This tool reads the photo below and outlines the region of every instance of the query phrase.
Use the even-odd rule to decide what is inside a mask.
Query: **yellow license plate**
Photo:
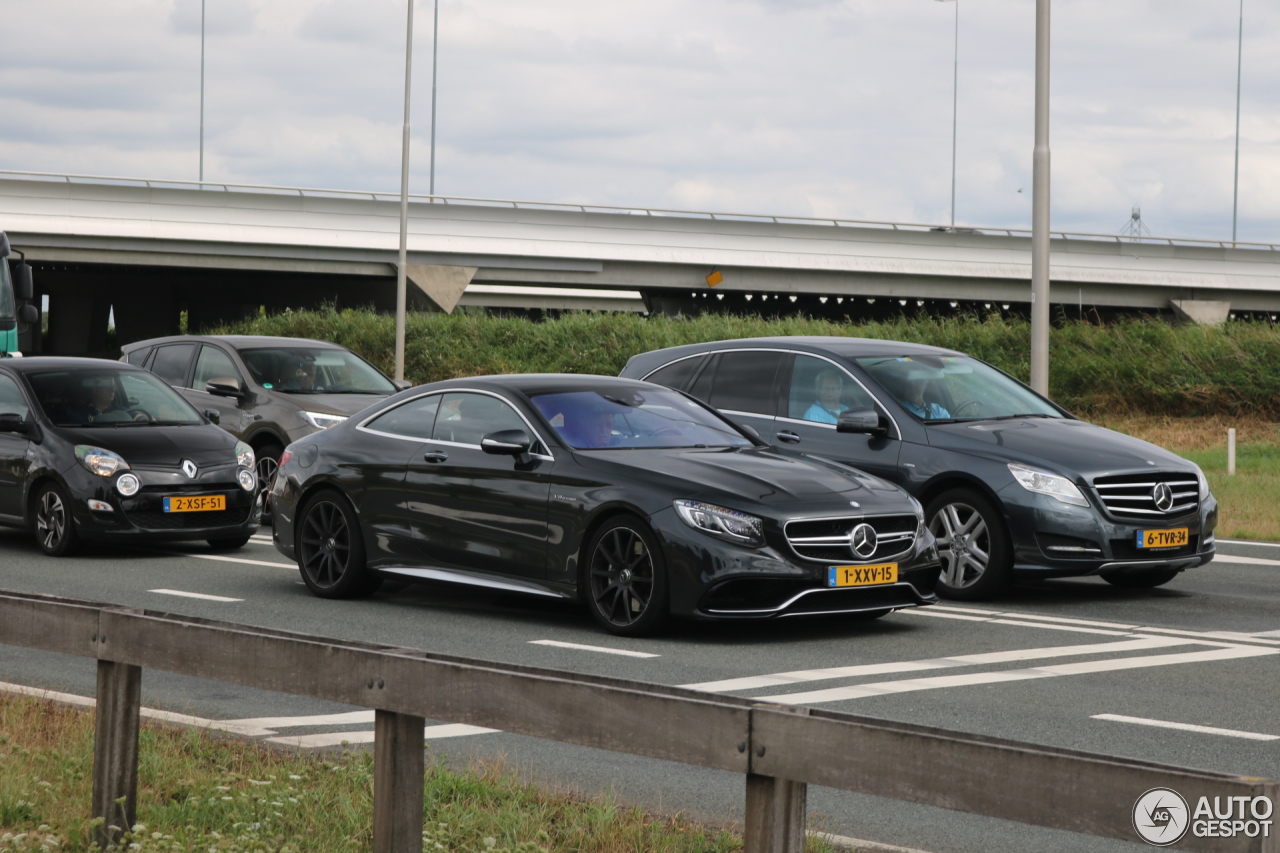
[[[164,497],[163,512],[188,512],[211,511],[221,511],[226,509],[226,499],[224,495],[215,495],[211,496],[173,497]]]
[[[1162,530],[1143,530],[1137,531],[1137,547],[1147,549],[1175,548],[1185,546],[1189,543],[1189,528],[1177,528]]]
[[[844,587],[886,584],[898,582],[898,563],[889,563],[884,564],[861,566],[837,566],[829,568],[828,587]]]

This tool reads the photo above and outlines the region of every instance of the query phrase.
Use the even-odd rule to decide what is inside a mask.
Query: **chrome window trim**
[[[366,427],[368,423],[395,409],[429,396],[442,395],[448,393],[474,393],[489,396],[499,400],[510,408],[517,414],[541,446],[547,449],[547,454],[531,453],[531,457],[548,461],[555,461],[549,445],[525,415],[502,395],[487,390],[474,388],[450,388],[431,391],[416,395],[373,414],[356,426],[357,431],[408,441],[483,450],[479,444],[462,443],[430,438],[425,439],[388,433]]]

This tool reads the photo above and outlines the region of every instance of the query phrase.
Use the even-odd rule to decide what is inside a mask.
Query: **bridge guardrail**
[[[813,709],[765,703],[671,687],[267,629],[44,595],[0,591],[0,643],[97,659],[97,689],[93,815],[105,818],[98,838],[104,846],[112,841],[111,824],[130,826],[135,822],[141,673],[147,668],[375,709],[374,850],[378,853],[421,853],[425,718],[472,724],[518,734],[734,772],[745,775],[745,853],[799,853],[804,850],[807,784],[815,784],[1083,833],[1137,841],[1131,815],[1136,799],[1151,788],[1172,787],[1190,803],[1206,797],[1278,798],[1280,782],[1132,760]],[[1225,853],[1263,853],[1280,850],[1276,837],[1200,838],[1188,831],[1177,848]]]

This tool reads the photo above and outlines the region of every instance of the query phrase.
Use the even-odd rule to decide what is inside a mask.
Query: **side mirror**
[[[411,381],[400,379],[392,379],[391,382],[398,392],[414,387]]]
[[[212,423],[216,425],[220,424],[220,414],[217,410],[211,409],[206,409],[201,413]]]
[[[39,308],[31,304],[25,304],[18,307],[16,316],[18,321],[23,324],[32,325],[39,323],[41,314]]]
[[[513,429],[494,432],[486,435],[481,440],[482,450],[487,453],[497,455],[523,456],[529,452],[531,445],[531,440],[525,431],[520,429]]]
[[[839,414],[836,427],[838,432],[847,433],[868,434],[874,436],[884,436],[887,432],[887,425],[876,410],[872,408],[861,408],[848,410]]]
[[[10,433],[27,434],[30,430],[30,426],[23,417],[15,413],[2,413],[0,416],[0,432]]]
[[[32,271],[31,266],[25,263],[17,263],[11,265],[15,298],[19,300],[30,300],[34,298]]]
[[[219,377],[209,381],[204,388],[205,392],[216,396],[240,398],[244,398],[245,394],[237,380],[233,378],[225,377]]]

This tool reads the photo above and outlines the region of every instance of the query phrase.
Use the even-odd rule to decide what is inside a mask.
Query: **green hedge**
[[[616,374],[632,354],[686,343],[769,335],[831,335],[902,340],[958,349],[984,359],[1026,381],[1028,374],[1029,325],[1025,322],[975,318],[899,319],[884,322],[840,323],[800,318],[782,319],[713,315],[691,318],[644,317],[626,314],[572,314],[545,323],[466,312],[455,314],[411,314],[407,319],[406,376],[417,384],[457,376],[499,373],[558,372]],[[1054,400],[1078,413],[1186,415],[1229,414],[1280,415],[1280,329],[1267,323],[1231,322],[1222,327],[1177,326],[1155,319],[1131,319],[1104,325],[1070,322],[1053,330],[1051,345],[1051,390]],[[292,312],[250,320],[219,329],[221,333],[260,334],[319,338],[345,345],[392,374],[394,350],[394,319],[366,310]]]

